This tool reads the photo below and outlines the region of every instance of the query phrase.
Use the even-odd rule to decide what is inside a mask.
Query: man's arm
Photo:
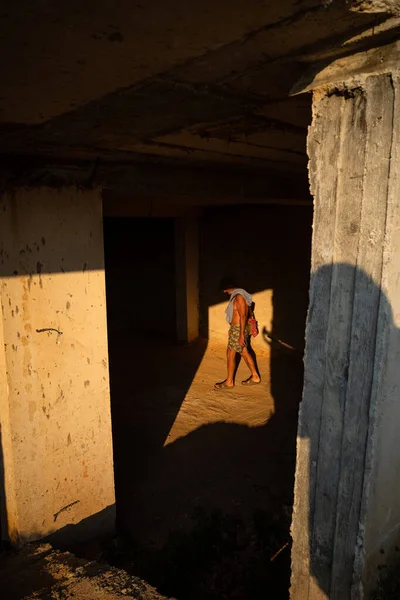
[[[240,320],[240,328],[239,345],[243,347],[245,346],[245,338],[244,338],[246,323],[247,325],[248,308],[247,304],[243,296],[237,295],[235,298],[236,309],[238,312]]]

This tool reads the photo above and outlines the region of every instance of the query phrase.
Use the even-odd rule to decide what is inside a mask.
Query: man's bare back
[[[241,317],[245,319],[247,324],[248,319],[249,309],[247,303],[242,295],[238,294],[233,300],[233,314],[231,324],[234,325],[240,325],[241,321]]]

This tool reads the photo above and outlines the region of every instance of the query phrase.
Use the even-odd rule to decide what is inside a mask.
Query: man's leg
[[[236,351],[228,347],[227,350],[227,374],[226,385],[230,387],[234,387],[234,378],[236,363]]]
[[[215,389],[221,389],[234,387],[234,381],[236,362],[236,353],[240,352],[241,348],[238,344],[240,330],[239,326],[231,326],[229,332],[228,336],[227,359],[227,378],[223,382],[217,383],[214,386]]]
[[[251,377],[247,380],[246,379],[247,382],[252,381],[258,384],[261,380],[257,372],[256,366],[252,356],[251,355],[247,347],[243,348],[243,349],[241,354],[245,362],[251,373]]]

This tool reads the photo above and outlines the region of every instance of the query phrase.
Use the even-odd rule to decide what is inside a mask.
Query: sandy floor
[[[181,347],[164,342],[156,344],[126,338],[112,339],[111,363],[113,423],[114,429],[118,520],[120,529],[138,549],[138,556],[148,557],[161,552],[163,556],[172,552],[177,562],[182,559],[175,547],[181,543],[181,551],[203,543],[199,530],[213,522],[216,528],[224,528],[224,519],[236,519],[241,535],[254,537],[258,532],[251,531],[258,514],[264,514],[266,519],[278,517],[284,519],[283,529],[271,543],[271,552],[287,540],[292,500],[298,403],[301,397],[302,359],[288,351],[266,348],[266,353],[258,356],[258,363],[263,382],[260,386],[246,388],[239,383],[248,375],[245,365],[240,364],[237,376],[237,386],[232,390],[214,391],[213,384],[225,378],[225,348],[201,342],[189,347]],[[142,576],[158,586],[161,581],[146,568]],[[160,590],[175,596],[174,589]]]
[[[257,427],[264,426],[274,413],[274,400],[269,389],[270,376],[269,355],[259,356],[260,369],[262,378],[262,382],[259,386],[245,387],[240,383],[249,376],[248,369],[242,361],[238,369],[235,388],[231,390],[222,390],[214,391],[213,383],[225,379],[225,348],[218,345],[209,344],[203,357],[198,369],[182,403],[178,413],[165,442],[166,445],[174,442],[178,439],[187,435],[204,425],[209,425],[213,423],[227,423]]]

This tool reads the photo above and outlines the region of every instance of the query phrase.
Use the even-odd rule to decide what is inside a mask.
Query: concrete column
[[[176,301],[177,311],[176,315],[177,329],[177,337],[178,341],[185,343],[191,342],[197,338],[199,334],[199,291],[198,287],[199,273],[199,246],[198,219],[195,217],[184,217],[175,219],[175,261]]]
[[[3,486],[2,535],[16,545],[54,534],[60,542],[75,541],[112,530],[114,523],[114,487],[111,430],[102,229],[102,204],[100,191],[79,192],[74,187],[58,191],[48,188],[18,190],[0,197],[0,391],[1,461],[4,465]]]
[[[312,247],[312,270],[306,340],[304,393],[299,416],[293,530],[291,600],[356,600],[366,597],[378,578],[378,565],[391,560],[400,541],[400,333],[400,106],[400,84],[398,75],[387,73],[365,78],[353,87],[349,85],[313,92],[313,120],[308,139],[310,184],[315,206]]]

